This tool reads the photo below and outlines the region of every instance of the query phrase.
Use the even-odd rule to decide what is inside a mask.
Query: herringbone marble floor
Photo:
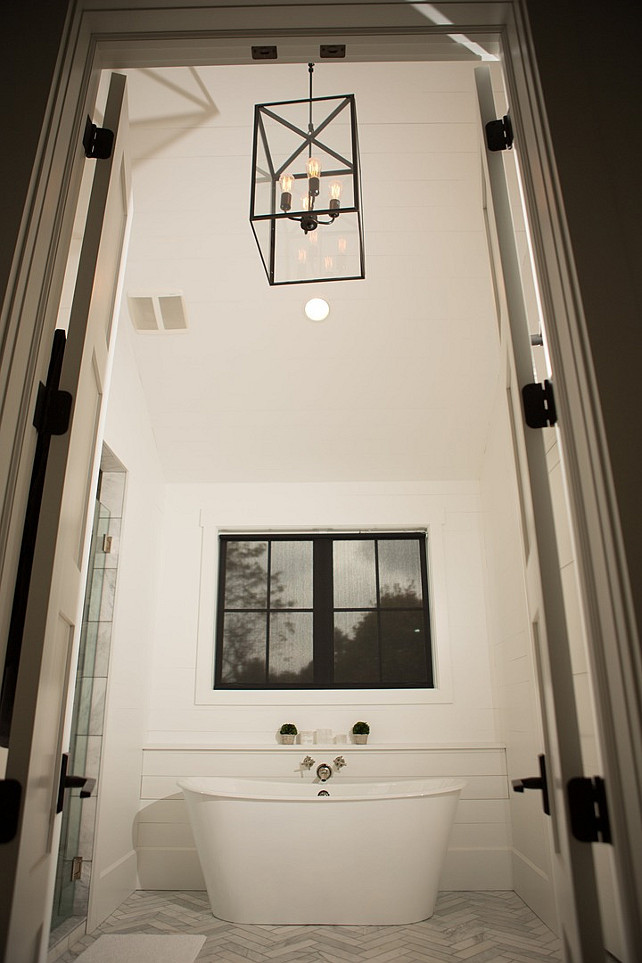
[[[159,892],[137,891],[98,929],[60,957],[60,963],[72,963],[101,933],[185,933],[206,935],[207,939],[196,963],[347,963],[453,963],[458,960],[473,963],[528,963],[560,960],[559,941],[513,892],[472,892],[440,893],[434,917],[420,924],[392,926],[277,926],[232,924],[218,920],[211,915],[206,892]]]

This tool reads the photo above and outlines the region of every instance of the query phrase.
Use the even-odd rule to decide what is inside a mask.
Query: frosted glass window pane
[[[273,541],[271,552],[270,608],[311,608],[313,603],[313,546],[311,541]]]
[[[224,605],[226,609],[263,608],[267,607],[267,571],[268,543],[256,541],[237,542],[227,542],[226,561],[225,594]]]
[[[334,673],[335,683],[343,685],[356,685],[379,684],[379,654],[377,616],[377,612],[334,612]]]
[[[266,615],[258,613],[227,612],[224,617],[223,640],[223,653],[221,678],[224,683],[235,683],[262,684],[265,680],[266,622]]]
[[[382,681],[384,685],[428,684],[428,677],[425,643],[425,633],[423,615],[422,611],[380,611],[382,647]]]
[[[308,532],[304,535],[223,537],[221,592],[219,608],[215,686],[234,688],[298,689],[310,687],[383,688],[433,686],[425,579],[424,539],[417,534],[317,535]]]
[[[334,599],[334,608],[363,608],[376,606],[376,577],[374,540],[340,540],[333,543]]]
[[[422,590],[419,545],[416,540],[401,540],[392,539],[378,541],[380,592],[380,603],[382,607],[403,607],[422,606]]]
[[[311,612],[271,613],[270,620],[269,677],[270,684],[281,683],[305,683],[313,681],[313,616]]]

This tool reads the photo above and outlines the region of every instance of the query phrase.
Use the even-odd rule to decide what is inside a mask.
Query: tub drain
[[[317,795],[320,797],[323,796],[329,797],[330,795],[328,791],[326,790],[320,790]]]

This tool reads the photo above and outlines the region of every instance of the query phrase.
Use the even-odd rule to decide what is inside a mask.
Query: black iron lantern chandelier
[[[355,102],[354,95],[312,98],[313,64],[309,64],[309,98],[302,100],[255,105],[253,151],[253,177],[250,220],[270,285],[364,278],[364,254],[360,202],[360,176]]]

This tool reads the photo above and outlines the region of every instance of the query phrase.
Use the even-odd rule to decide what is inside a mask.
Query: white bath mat
[[[102,935],[77,958],[76,963],[194,963],[207,937],[186,935],[112,934]]]

